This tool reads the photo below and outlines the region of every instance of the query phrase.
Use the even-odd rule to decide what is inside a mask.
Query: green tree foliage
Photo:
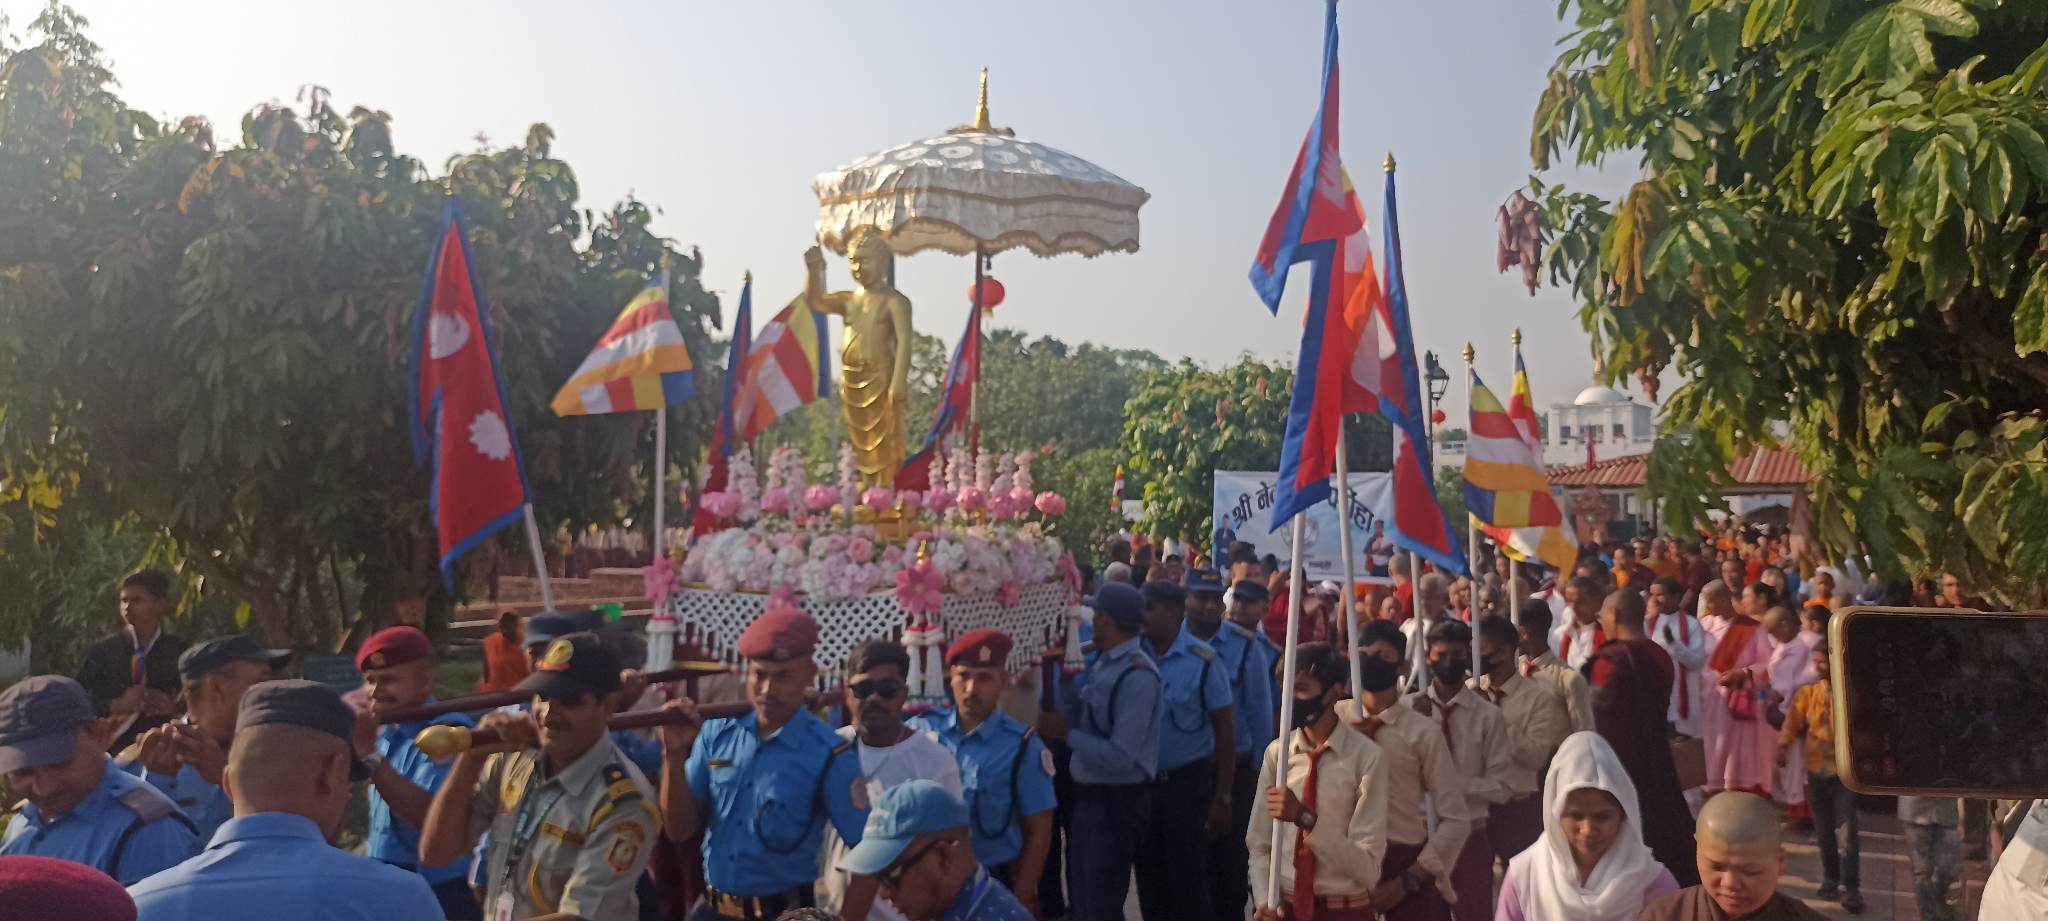
[[[1292,369],[1244,356],[1235,364],[1213,372],[1185,359],[1177,365],[1147,374],[1124,410],[1122,445],[1134,483],[1143,483],[1144,529],[1157,535],[1177,537],[1206,547],[1213,532],[1214,470],[1271,471],[1278,465],[1292,387]],[[1390,470],[1391,430],[1379,416],[1348,416],[1344,427],[1353,471]]]
[[[1616,203],[1534,181],[1545,215],[1549,276],[1573,291],[1597,358],[1612,379],[1676,368],[1686,380],[1666,405],[1668,423],[1692,435],[1660,445],[1651,465],[1653,490],[1699,513],[1728,457],[1749,446],[1785,439],[1815,474],[1816,524],[1831,554],[1868,554],[1882,573],[1958,571],[1973,588],[2014,601],[2037,596],[2038,574],[2048,570],[2048,455],[2040,409],[2048,404],[2048,252],[2041,229],[2048,194],[2048,4],[2007,0],[1565,0],[1560,13],[1574,25],[1535,114],[1532,150],[1539,171],[1562,153],[1590,165],[1613,155],[1640,156],[1642,179]]]
[[[55,4],[29,27],[34,46],[0,52],[0,521],[0,559],[32,558],[37,540],[67,515],[107,536],[134,526],[156,536],[204,595],[247,605],[252,626],[270,642],[332,647],[353,610],[381,618],[402,598],[448,603],[438,584],[426,473],[414,467],[405,414],[409,322],[447,187],[461,195],[527,472],[543,522],[608,523],[644,504],[653,420],[645,415],[555,419],[546,404],[626,300],[665,259],[672,269],[671,305],[696,354],[704,355],[718,303],[697,284],[702,260],[653,236],[647,206],[630,200],[599,216],[580,207],[574,171],[551,153],[552,131],[536,124],[521,145],[455,157],[441,178],[395,148],[390,115],[361,107],[342,114],[316,86],[301,95],[304,111],[260,105],[243,119],[237,145],[221,146],[201,119],[164,126],[122,104],[78,17]],[[33,635],[62,599],[0,597],[0,642]],[[677,415],[668,448],[677,459],[701,454],[713,392]]]

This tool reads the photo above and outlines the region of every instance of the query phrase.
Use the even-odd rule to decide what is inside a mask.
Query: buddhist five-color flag
[[[1550,500],[1548,518],[1540,518],[1540,509],[1532,503],[1530,519],[1519,526],[1503,520],[1498,527],[1481,518],[1481,528],[1512,557],[1522,560],[1536,559],[1562,571],[1568,571],[1575,561],[1578,550],[1576,543],[1563,531],[1561,512],[1550,495],[1542,458],[1542,443],[1529,380],[1518,342],[1514,345],[1515,373],[1509,402],[1505,412],[1514,437],[1522,446],[1517,455],[1536,471],[1545,499]],[[1475,454],[1467,454],[1467,502],[1471,504],[1472,476],[1470,463]],[[1475,375],[1474,436],[1478,431],[1478,383]]]
[[[831,377],[828,328],[825,316],[811,310],[801,294],[755,334],[743,368],[732,411],[737,435],[741,441],[751,442],[778,417],[829,394]]]
[[[1470,369],[1470,427],[1464,471],[1464,495],[1468,510],[1483,525],[1508,528],[1555,525],[1561,522],[1560,510],[1550,492],[1538,446],[1524,440],[1507,410],[1483,383],[1475,369]]]
[[[665,268],[629,301],[597,345],[555,397],[551,406],[558,416],[657,410],[684,402],[695,393],[694,370],[682,334],[671,313],[668,301],[669,275]]]

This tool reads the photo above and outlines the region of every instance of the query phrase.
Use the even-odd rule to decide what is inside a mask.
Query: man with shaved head
[[[1800,902],[1776,891],[1785,860],[1779,815],[1771,801],[1748,793],[1728,792],[1709,800],[1697,818],[1697,867],[1702,883],[1666,896],[1646,906],[1637,921],[1817,921],[1824,917]]]
[[[1682,886],[1697,882],[1690,869],[1693,862],[1692,816],[1686,804],[1669,745],[1666,716],[1675,667],[1667,652],[1645,634],[1645,602],[1636,592],[1620,591],[1605,596],[1598,622],[1606,641],[1595,653],[1587,667],[1597,732],[1606,740],[1629,775],[1638,795],[1642,836],[1658,861],[1667,867]]]

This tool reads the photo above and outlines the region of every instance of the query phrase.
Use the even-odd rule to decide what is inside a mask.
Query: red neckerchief
[[[1560,659],[1565,661],[1569,664],[1568,659],[1572,638],[1577,631],[1576,625],[1566,630],[1561,642],[1558,654]],[[1602,629],[1597,623],[1593,625],[1592,646],[1596,650],[1605,644],[1605,637]]]

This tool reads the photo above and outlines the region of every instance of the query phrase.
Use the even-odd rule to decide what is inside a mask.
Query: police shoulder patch
[[[1206,644],[1198,644],[1190,647],[1194,654],[1205,661],[1213,660],[1216,656],[1214,648]]]
[[[176,808],[175,804],[151,787],[138,787],[116,797],[122,806],[135,814],[141,822],[150,822],[163,818],[173,813]]]
[[[646,831],[638,821],[623,821],[614,828],[614,837],[611,845],[606,854],[606,863],[615,873],[622,874],[629,872],[633,867],[643,846],[646,836]]]

